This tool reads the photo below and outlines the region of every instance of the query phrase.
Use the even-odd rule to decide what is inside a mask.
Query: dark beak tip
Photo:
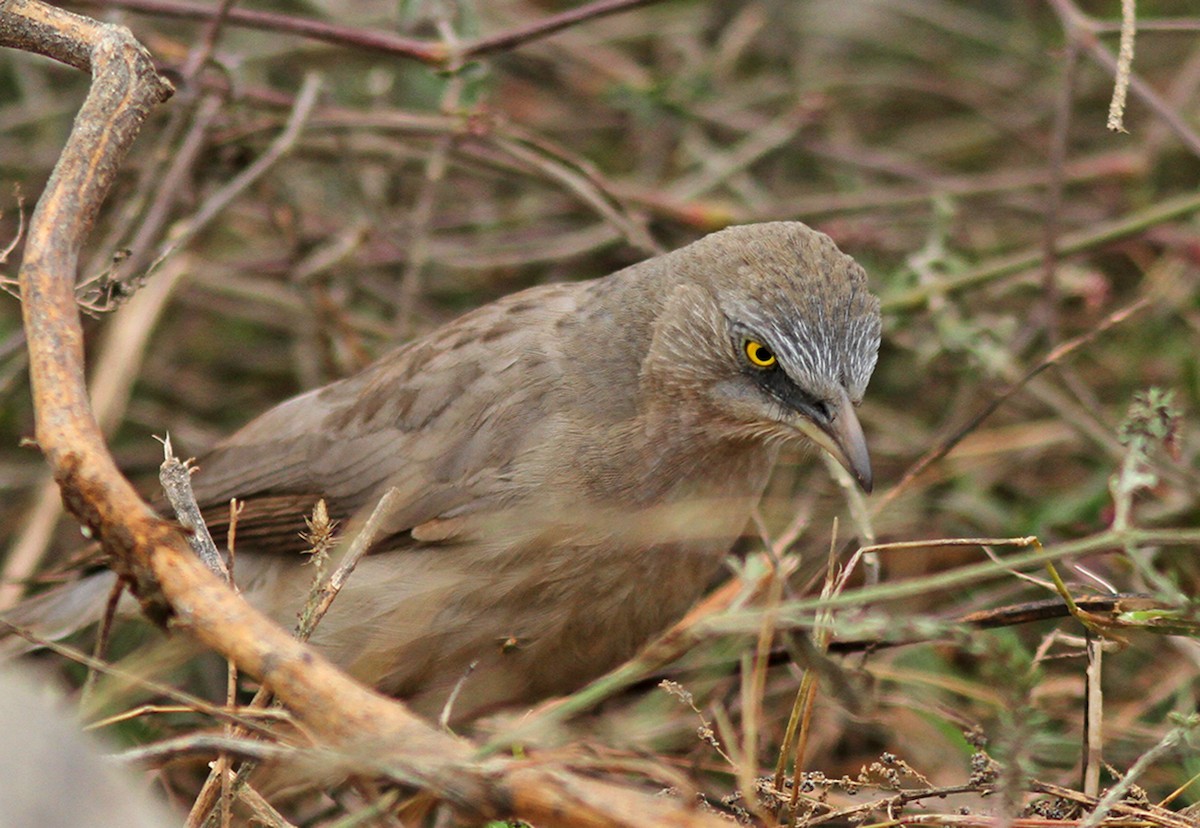
[[[869,494],[873,491],[873,471],[866,441],[852,403],[844,392],[838,403],[836,415],[818,426],[833,445],[825,446],[853,478],[864,493]]]
[[[865,494],[871,494],[873,490],[873,476],[869,473],[858,477],[858,482],[860,487]]]

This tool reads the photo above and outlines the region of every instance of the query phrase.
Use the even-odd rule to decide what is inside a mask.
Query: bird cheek
[[[777,405],[773,406],[769,400],[765,399],[760,389],[749,384],[742,377],[717,383],[712,387],[711,398],[714,405],[725,419],[740,425],[763,425],[777,420]]]

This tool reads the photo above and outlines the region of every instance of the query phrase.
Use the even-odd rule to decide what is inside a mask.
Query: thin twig
[[[122,9],[165,17],[199,20],[209,20],[223,14],[229,24],[268,31],[297,35],[329,43],[411,59],[433,66],[444,66],[450,57],[442,44],[397,36],[375,29],[362,28],[269,12],[236,8],[226,10],[208,5],[170,0],[79,0],[83,4]],[[655,3],[660,0],[600,0],[494,35],[482,37],[465,45],[462,57],[473,58],[511,49],[544,38],[581,23]]]
[[[11,632],[43,649],[50,651],[71,661],[135,687],[172,700],[190,709],[223,722],[227,721],[262,735],[275,735],[271,729],[250,719],[240,716],[237,710],[228,710],[189,693],[130,671],[117,665],[99,660],[76,648],[38,636],[21,627],[13,625],[0,616],[0,631]]]
[[[113,583],[105,602],[105,606],[98,627],[92,653],[93,663],[88,666],[87,675],[80,691],[81,708],[86,704],[94,691],[99,678],[100,672],[95,665],[106,664],[105,658],[112,631],[115,625],[119,603],[126,590],[126,584],[118,577]]]
[[[159,479],[165,494],[175,513],[178,520],[187,533],[186,538],[198,558],[215,574],[228,582],[231,574],[207,528],[191,487],[191,476],[195,469],[188,461],[181,461],[174,455],[169,433],[162,440],[164,459],[159,469]]]
[[[151,190],[150,201],[123,258],[110,266],[111,271],[80,284],[78,292],[98,310],[107,310],[139,289],[145,281],[145,263],[171,215],[175,205],[185,191],[185,185],[208,141],[208,134],[223,106],[223,97],[213,92],[203,96],[198,103],[186,110],[174,110],[160,142],[161,152],[152,154],[150,158],[170,158],[170,163],[163,172],[159,164],[150,163],[139,180],[138,195],[143,186]],[[100,282],[101,294],[90,298],[87,288],[94,282]],[[176,133],[182,131],[190,116],[190,127],[176,146]],[[124,230],[124,223],[117,223],[113,235]],[[136,195],[131,201],[136,206]]]
[[[439,65],[443,56],[438,52],[437,45],[388,33],[382,30],[356,27],[270,12],[238,8],[232,8],[223,14],[230,25],[300,36],[324,42],[416,60],[426,64]],[[210,20],[222,14],[221,8],[211,4],[183,2],[172,0],[80,0],[81,4],[120,9],[169,18],[200,20]]]
[[[1100,778],[1103,760],[1103,691],[1102,687],[1104,639],[1090,628],[1085,631],[1087,665],[1085,671],[1085,697],[1082,769],[1082,790],[1087,796],[1098,796],[1100,789]]]
[[[1110,221],[1092,225],[1085,229],[1062,235],[1055,246],[1054,252],[1057,257],[1063,257],[1099,247],[1142,232],[1177,218],[1200,211],[1200,195],[1192,192],[1180,196],[1160,201],[1152,206]],[[926,284],[884,299],[882,305],[884,313],[894,313],[923,306],[933,297],[949,295],[972,288],[976,288],[1001,278],[1023,272],[1036,267],[1044,258],[1046,250],[1039,246],[995,259],[958,275],[933,284]]]
[[[24,197],[18,186],[14,185],[14,195],[17,205],[18,226],[10,242],[0,249],[0,264],[7,263],[8,258],[24,238],[26,213],[25,212]]]
[[[429,239],[436,202],[444,181],[450,154],[456,140],[456,133],[450,130],[436,139],[425,163],[425,172],[409,222],[409,240],[407,261],[400,280],[399,295],[396,312],[398,330],[401,338],[407,339],[415,334],[414,319],[422,272],[429,259]],[[448,67],[450,74],[443,89],[440,108],[444,114],[452,114],[460,107],[465,81],[461,71],[460,42],[447,15],[443,14],[438,24],[446,50],[454,57]],[[439,3],[438,9],[444,11]]]
[[[1050,345],[1055,346],[1059,341],[1058,319],[1058,294],[1057,271],[1058,259],[1056,249],[1065,180],[1064,173],[1070,129],[1075,78],[1078,65],[1078,47],[1075,39],[1068,39],[1055,115],[1048,164],[1048,177],[1043,234],[1043,247],[1041,317]]]
[[[1098,828],[1107,816],[1133,788],[1139,779],[1156,763],[1161,759],[1172,753],[1183,740],[1185,728],[1173,728],[1161,738],[1159,742],[1140,756],[1137,760],[1097,803],[1094,809],[1081,824],[1078,828]]]
[[[1125,104],[1131,76],[1134,56],[1134,47],[1137,25],[1135,0],[1121,0],[1122,17],[1120,33],[1120,38],[1113,95],[1110,104],[1106,126],[1110,131],[1125,132],[1124,121]]]
[[[1121,74],[1120,57],[1115,55],[1095,36],[1101,25],[1085,14],[1069,0],[1048,0],[1059,16],[1068,37],[1078,39],[1080,43],[1094,59],[1117,77]],[[1200,134],[1193,130],[1184,117],[1130,69],[1128,75],[1128,88],[1151,109],[1189,149],[1194,154],[1200,155]],[[1122,45],[1126,28],[1123,18],[1122,27]],[[1124,17],[1125,6],[1133,0],[1122,0]]]
[[[661,0],[597,0],[591,3],[550,16],[536,22],[495,35],[482,37],[466,45],[463,50],[463,57],[472,58],[510,49],[548,36],[575,25],[655,3]]]
[[[197,733],[165,740],[138,748],[129,749],[115,755],[116,759],[131,764],[156,765],[183,758],[197,756],[209,757],[216,753],[257,760],[277,759],[295,755],[299,748],[277,745],[257,740],[231,738],[225,735]]]
[[[333,572],[314,597],[311,608],[305,610],[297,628],[297,639],[306,642],[311,636],[363,556],[369,551],[382,532],[400,499],[399,493],[394,489],[389,489],[380,499],[367,519],[354,536],[337,569]]]
[[[1149,306],[1150,300],[1144,297],[1131,304],[1114,312],[1088,331],[1052,349],[1040,362],[1011,384],[952,434],[933,447],[907,469],[899,481],[873,504],[873,513],[877,514],[901,493],[922,473],[933,464],[944,457],[969,434],[1039,374],[1089,343],[1102,333]]]
[[[227,206],[290,152],[295,148],[308,118],[315,106],[321,85],[320,74],[310,71],[305,76],[294,107],[282,132],[263,154],[206,200],[202,207],[173,233],[170,241],[161,248],[155,260],[148,268],[151,272],[174,251],[184,246],[216,217],[224,211]]]
[[[493,139],[494,146],[531,168],[564,186],[619,230],[631,246],[647,255],[664,252],[644,226],[626,213],[623,205],[589,173],[588,169],[565,159],[551,147],[527,134],[512,138],[497,134]],[[510,127],[509,132],[516,134],[518,130]]]

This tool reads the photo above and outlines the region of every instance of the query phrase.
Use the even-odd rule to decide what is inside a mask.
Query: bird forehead
[[[880,324],[877,301],[861,283],[846,278],[837,286],[823,285],[804,290],[801,285],[765,282],[749,274],[745,283],[752,291],[734,293],[725,297],[722,308],[736,330],[748,335],[761,337],[776,354],[787,373],[812,393],[828,397],[844,387],[854,399],[861,396],[873,370],[880,339]]]
[[[790,375],[812,392],[832,391],[845,385],[851,387],[864,386],[874,362],[874,354],[877,346],[871,335],[870,318],[848,320],[850,324],[833,320],[826,314],[819,314],[815,317],[796,314],[746,316],[745,328],[750,335],[761,337]]]

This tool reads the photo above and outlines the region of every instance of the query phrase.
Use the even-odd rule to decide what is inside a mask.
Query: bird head
[[[867,492],[872,488],[872,470],[864,436],[856,413],[875,365],[881,332],[879,302],[868,290],[865,272],[852,258],[840,252],[829,238],[797,222],[774,222],[730,228],[709,236],[673,254],[665,273],[670,294],[660,313],[650,353],[643,367],[643,376],[655,378],[675,394],[703,399],[706,421],[734,436],[773,441],[806,437],[838,459]]]

